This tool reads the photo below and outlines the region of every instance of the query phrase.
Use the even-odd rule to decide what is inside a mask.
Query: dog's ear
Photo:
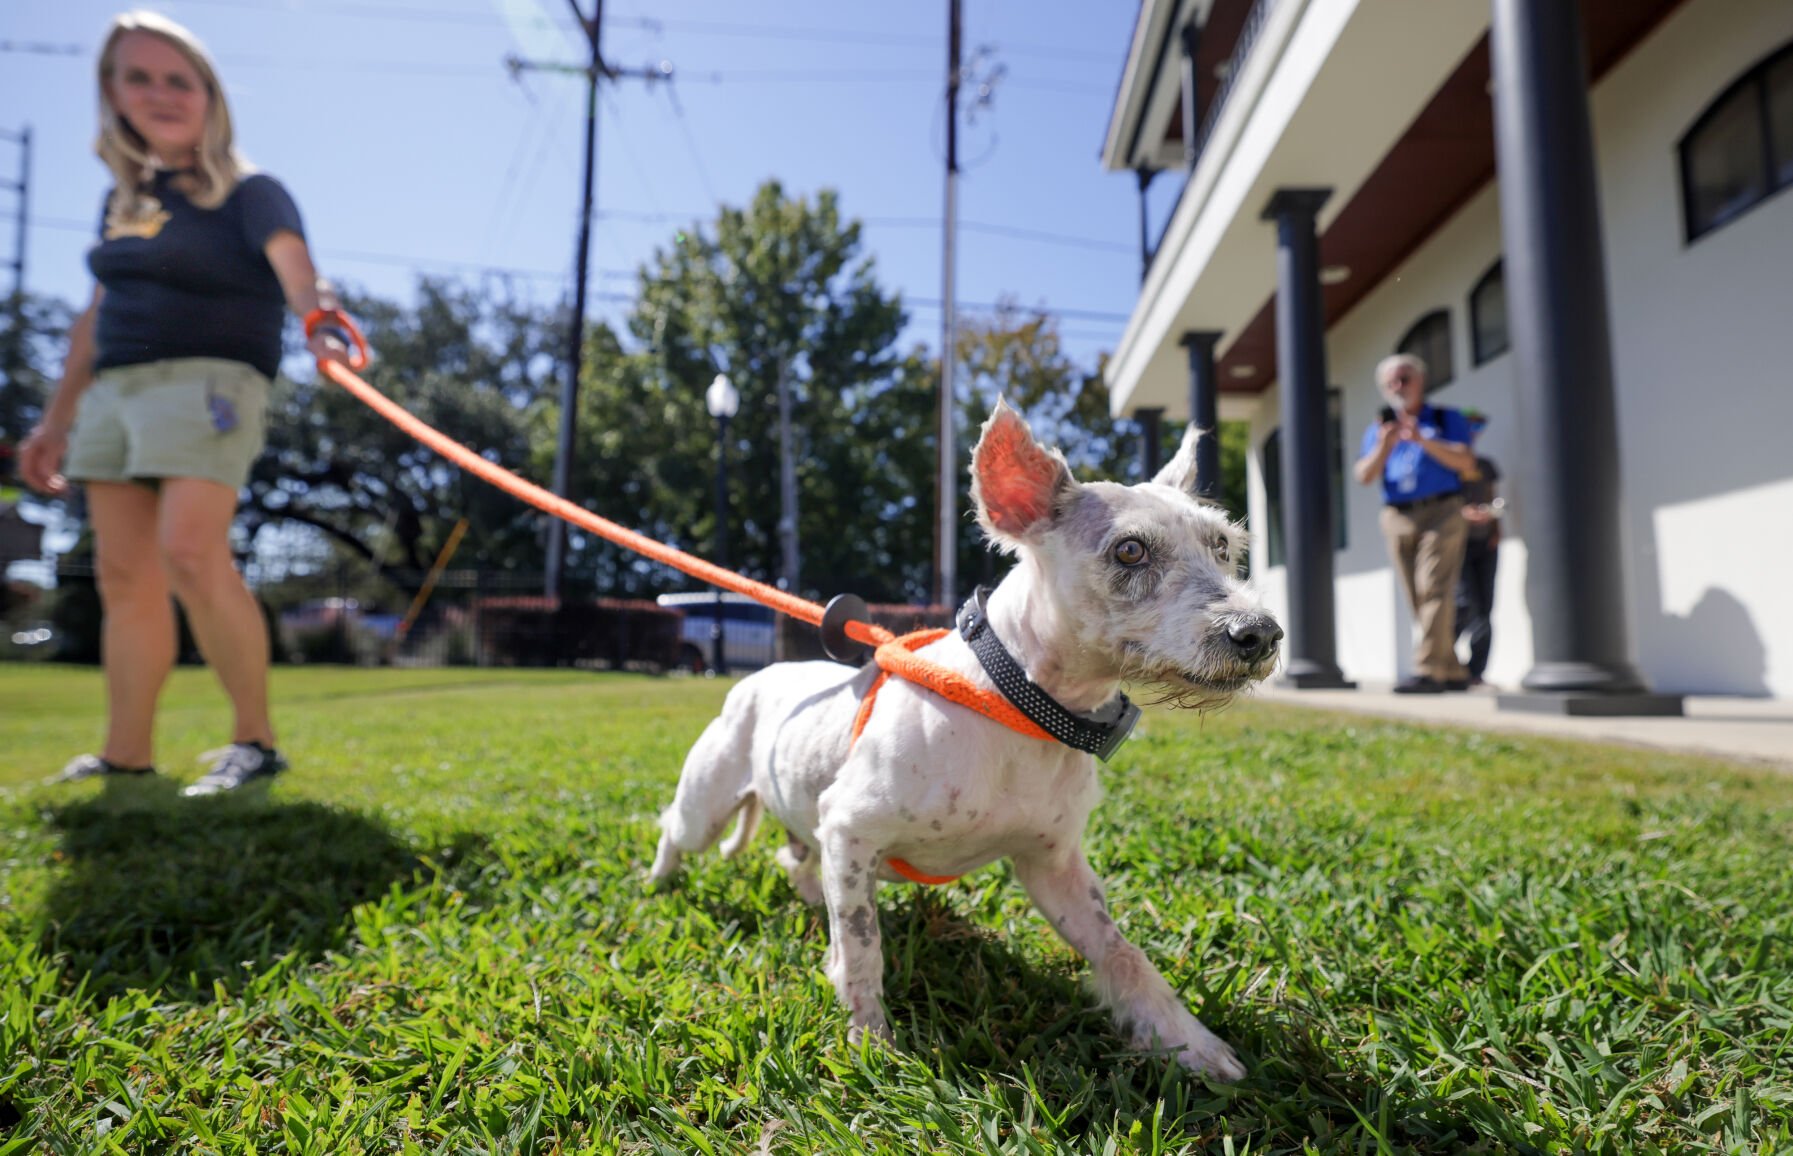
[[[1186,428],[1177,454],[1152,479],[1153,483],[1172,487],[1193,495],[1196,491],[1196,459],[1197,447],[1201,439],[1214,436],[1211,431],[1199,430],[1192,421]]]
[[[996,542],[1011,549],[1022,544],[1049,523],[1064,499],[1077,486],[1061,453],[1041,446],[1034,438],[1024,419],[1000,397],[972,453],[972,494],[980,524]]]

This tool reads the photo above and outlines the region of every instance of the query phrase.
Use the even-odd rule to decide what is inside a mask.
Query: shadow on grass
[[[1304,1143],[1317,1143],[1320,1151],[1363,1149],[1421,1153],[1536,1152],[1507,1110],[1487,1100],[1460,1095],[1449,1101],[1390,1090],[1283,1017],[1238,1003],[1204,1015],[1204,1022],[1238,1047],[1249,1073],[1238,1085],[1218,1086],[1185,1072],[1166,1056],[1138,1053],[1087,991],[1087,966],[1066,954],[1064,967],[1041,967],[1010,948],[1001,936],[963,920],[945,898],[927,890],[889,888],[882,906],[886,1003],[901,1049],[924,1059],[967,1097],[987,1096],[991,1087],[1001,1087],[1016,1118],[1057,1119],[1051,1129],[1068,1142],[1095,1130],[1162,1129],[1162,1135],[1219,1146],[1223,1134],[1256,1150],[1300,1150]],[[737,919],[745,931],[758,926],[756,913],[710,902],[711,916]]]
[[[51,822],[61,833],[62,870],[46,899],[41,944],[46,953],[61,956],[65,974],[101,999],[132,987],[153,990],[158,998],[200,1002],[211,999],[217,981],[234,988],[289,953],[306,962],[342,946],[353,930],[352,908],[392,889],[427,885],[450,862],[458,867],[477,856],[481,840],[465,835],[427,860],[376,820],[307,801],[281,802],[264,796],[181,799],[173,782],[134,784],[52,811]]]

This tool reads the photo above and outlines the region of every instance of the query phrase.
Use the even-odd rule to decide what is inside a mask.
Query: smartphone
[[[1394,409],[1388,405],[1383,405],[1380,409],[1379,414],[1381,423],[1386,424],[1395,422],[1397,419]]]

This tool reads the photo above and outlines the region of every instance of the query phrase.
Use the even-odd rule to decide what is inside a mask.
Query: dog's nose
[[[1249,662],[1257,662],[1273,653],[1284,632],[1273,619],[1265,618],[1241,622],[1234,625],[1228,630],[1228,637],[1242,659]]]

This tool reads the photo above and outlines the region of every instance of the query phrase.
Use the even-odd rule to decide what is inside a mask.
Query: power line
[[[365,250],[319,248],[318,255],[329,260],[385,266],[406,267],[422,270],[431,268],[564,283],[569,278],[567,272]],[[956,309],[982,313],[1010,311],[1025,313],[1041,312],[1054,317],[1072,320],[1123,323],[1130,319],[1129,313],[1076,307],[1060,307],[1046,303],[1028,304],[1020,301],[978,302],[957,301]],[[91,221],[33,215],[30,226],[93,233],[95,225]],[[942,299],[902,294],[903,307],[935,311],[944,308]],[[594,275],[607,280],[633,280],[640,274],[635,270],[607,268],[593,270]],[[607,299],[635,301],[635,294],[611,293]],[[650,213],[640,215],[661,219],[673,214]],[[605,215],[619,215],[626,211],[612,210]],[[938,227],[938,220],[927,219],[929,224]]]
[[[695,170],[707,196],[714,205],[722,199],[718,196],[694,136],[691,131],[682,105],[677,98],[676,90],[669,86],[668,93],[676,119],[677,126],[683,139]]]
[[[658,34],[667,30],[721,38],[742,38],[826,44],[856,44],[880,47],[938,48],[939,38],[929,34],[807,25],[760,24],[698,19],[633,16],[609,18],[606,24]],[[304,16],[319,14],[424,23],[488,26],[506,23],[503,17],[494,12],[446,11],[437,7],[348,2],[344,0],[312,0],[297,6],[263,3],[253,0],[184,0],[188,3],[265,13]],[[1113,56],[1096,50],[997,38],[997,43],[1007,54],[1108,64]],[[573,22],[554,19],[545,13],[533,19],[537,25],[576,34]]]
[[[1136,249],[1127,243],[996,223],[961,220],[958,225],[963,230],[1036,242],[1120,253],[1133,254]],[[638,223],[687,223],[706,219],[713,211],[684,213],[667,211],[618,210],[601,210],[598,217]],[[867,216],[852,218],[867,227],[937,229],[943,224],[940,217],[916,216]]]
[[[1124,323],[1130,318],[1130,314],[1082,308],[1063,308],[1044,303],[1031,305],[1018,301],[996,302],[975,302],[955,301],[955,308],[962,311],[1001,313],[1006,312],[1032,313],[1037,312],[1069,319]],[[933,310],[944,309],[944,302],[938,298],[915,297],[904,294],[902,300],[904,305]]]
[[[606,108],[610,115],[610,123],[613,134],[620,144],[624,155],[650,201],[658,203],[660,199],[646,168],[634,149],[630,138],[623,126],[623,115],[613,94],[605,92]]]
[[[961,220],[958,225],[964,230],[1024,240],[1104,251],[1113,251],[1131,254],[1134,250],[1128,244],[1027,228],[983,222],[970,222]]]
[[[266,15],[291,15],[308,18],[318,15],[347,16],[373,20],[397,20],[412,23],[451,24],[465,26],[489,26],[507,24],[503,17],[492,11],[470,11],[460,12],[433,7],[417,7],[388,4],[368,4],[343,0],[310,0],[297,6],[280,4],[259,3],[254,0],[183,0],[187,3],[254,12]],[[572,21],[557,20],[543,13],[528,19],[532,25],[556,29],[570,34],[578,32]]]
[[[704,35],[832,44],[861,44],[885,47],[939,48],[940,39],[934,35],[797,25],[749,24],[677,18],[635,17],[617,19],[616,24],[630,24],[654,32],[671,29]],[[1112,54],[1093,50],[1026,42],[1012,42],[998,38],[997,45],[1004,51],[1019,55],[1103,63],[1112,62]]]
[[[500,239],[504,226],[513,225],[522,215],[508,212],[513,192],[533,186],[534,172],[539,163],[540,153],[532,158],[530,153],[531,133],[538,128],[542,129],[542,139],[535,144],[542,152],[555,135],[551,126],[558,124],[557,115],[563,108],[563,103],[556,103],[550,115],[536,105],[535,114],[518,136],[486,228],[482,252],[488,256]],[[530,178],[522,185],[516,184],[524,169],[526,160],[530,162]]]
[[[1103,251],[1132,252],[1131,248],[1123,243],[992,223],[960,220],[959,227],[964,230],[1023,240]],[[596,218],[649,224],[702,222],[711,214],[701,212],[685,213],[657,210],[606,209],[595,213]],[[860,224],[876,227],[938,229],[941,224],[940,218],[923,216],[855,217]],[[32,226],[90,232],[94,230],[94,222],[34,215],[31,222]],[[602,270],[601,276],[634,275],[620,270]],[[1103,318],[1125,320],[1127,314],[1113,314]],[[498,269],[498,266],[476,266],[482,269]],[[391,257],[393,261],[411,260],[403,257]]]
[[[897,82],[902,83],[938,83],[937,71],[914,68],[886,68],[882,69],[848,68],[778,69],[762,69],[715,70],[704,72],[686,72],[680,80],[708,84],[756,83],[852,84]]]
[[[760,84],[858,85],[863,84],[931,84],[938,80],[933,70],[914,68],[811,68],[771,68],[763,69],[730,69],[687,72],[680,77],[686,82],[705,85]],[[490,78],[490,68],[394,60],[383,57],[344,59],[289,59],[267,54],[226,53],[218,58],[221,65],[228,67],[333,74],[358,74],[456,79]],[[1017,76],[1006,82],[1020,88],[1079,95],[1100,95],[1108,91],[1102,87],[1048,78]],[[26,44],[0,40],[0,52],[28,53],[75,58],[87,55],[87,49],[77,45]],[[191,2],[225,3],[225,0],[187,0]]]
[[[56,44],[44,42],[25,42],[6,40],[0,40],[0,53],[59,56],[82,56],[87,50],[76,44]]]

